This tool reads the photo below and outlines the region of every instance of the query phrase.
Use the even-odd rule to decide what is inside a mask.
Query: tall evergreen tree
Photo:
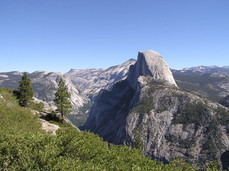
[[[26,73],[27,72],[25,72],[22,77],[22,79],[19,83],[18,94],[19,101],[19,105],[26,107],[28,106],[33,99],[33,95],[34,95],[33,89],[31,85],[31,82]]]
[[[69,101],[70,95],[67,90],[67,87],[66,87],[64,82],[62,78],[61,78],[59,82],[57,92],[55,93],[55,97],[54,101],[57,107],[57,111],[61,113],[62,122],[63,122],[64,116],[64,114],[69,114],[71,112],[72,108],[72,106],[70,100]]]

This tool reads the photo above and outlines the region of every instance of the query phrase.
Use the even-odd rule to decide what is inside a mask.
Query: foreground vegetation
[[[0,166],[0,170],[195,170],[181,160],[175,160],[168,165],[163,165],[162,163],[154,161],[149,158],[143,156],[139,150],[124,146],[117,146],[106,143],[99,136],[86,132],[78,132],[77,130],[66,124],[60,124],[61,129],[58,131],[56,136],[46,133],[40,129],[41,125],[37,115],[32,114],[30,109],[23,108],[19,106],[16,100],[12,95],[12,90],[0,89]]]

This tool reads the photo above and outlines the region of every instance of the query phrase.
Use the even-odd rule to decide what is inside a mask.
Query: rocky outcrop
[[[160,55],[159,53],[149,50],[147,51],[139,52],[138,55],[137,63],[135,65],[131,66],[130,70],[128,74],[128,78],[129,84],[133,86],[135,88],[138,83],[138,78],[141,76],[149,76],[155,79],[159,80],[163,80],[172,85],[177,86],[172,74],[167,64],[164,60]]]
[[[142,144],[141,148],[142,148],[144,154],[154,159],[162,161],[166,163],[177,157],[185,159],[195,166],[203,167],[205,163],[216,160],[220,163],[221,156],[229,147],[229,111],[225,108],[217,104],[189,93],[163,85],[157,83],[149,77],[146,85],[142,85],[140,102],[130,111],[126,120],[126,144],[133,145],[140,140]]]
[[[41,119],[40,120],[42,124],[42,128],[40,128],[46,132],[48,132],[52,134],[52,135],[56,135],[56,131],[60,128],[58,125],[52,124],[45,120]]]
[[[83,129],[89,130],[101,136],[105,140],[111,143],[118,144],[125,144],[141,148],[144,154],[150,157],[164,162],[168,162],[176,157],[184,158],[192,164],[202,167],[206,163],[215,160],[220,161],[221,156],[229,147],[229,114],[228,109],[216,103],[211,102],[189,93],[178,89],[169,68],[159,54],[151,51],[140,52],[136,64],[130,67],[127,79],[116,83],[110,91],[102,91],[96,99]]]

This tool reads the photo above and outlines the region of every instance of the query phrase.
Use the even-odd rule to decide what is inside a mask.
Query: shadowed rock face
[[[221,157],[222,165],[223,169],[225,170],[229,170],[229,150],[225,152],[224,152]]]
[[[224,106],[229,108],[229,95],[227,95],[227,96],[220,100],[219,103],[223,105]]]
[[[211,102],[194,95],[178,89],[168,66],[158,53],[151,51],[139,52],[136,64],[130,67],[127,79],[115,84],[111,91],[102,91],[96,100],[90,112],[89,117],[83,128],[99,134],[106,141],[116,144],[124,144],[136,146],[136,142],[141,142],[140,147],[145,155],[149,156],[153,159],[159,160],[167,163],[176,157],[183,158],[188,161],[193,165],[203,167],[206,162],[217,160],[220,162],[220,158],[223,152],[229,148],[229,113],[227,109],[216,103]]]
[[[126,80],[118,82],[110,91],[105,90],[101,92],[100,93],[95,101],[88,118],[83,128],[82,129],[90,130],[95,133],[100,135],[106,141],[116,144],[122,144],[126,134],[125,131],[126,119],[133,105],[133,103],[135,92],[131,87]]]

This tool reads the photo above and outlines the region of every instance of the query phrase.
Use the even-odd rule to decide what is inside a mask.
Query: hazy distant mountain
[[[113,66],[105,70],[101,69],[80,69],[82,70],[73,69],[66,73],[65,76],[70,78],[74,84],[80,91],[88,97],[93,97],[98,94],[101,89],[109,89],[118,81],[126,78],[127,73],[130,66],[134,64],[136,62],[134,59],[130,59],[122,64],[115,66]]]
[[[229,66],[220,67],[216,66],[199,66],[195,67],[185,68],[179,72],[188,73],[194,73],[198,74],[205,73],[210,73],[208,74],[216,73],[220,74],[227,75],[229,76]]]
[[[226,96],[229,95],[229,67],[227,66],[223,67],[211,66],[200,66],[198,67],[186,68],[182,70],[172,70],[175,79],[179,87],[187,91],[200,96],[203,97],[208,98],[214,101],[217,101]]]

